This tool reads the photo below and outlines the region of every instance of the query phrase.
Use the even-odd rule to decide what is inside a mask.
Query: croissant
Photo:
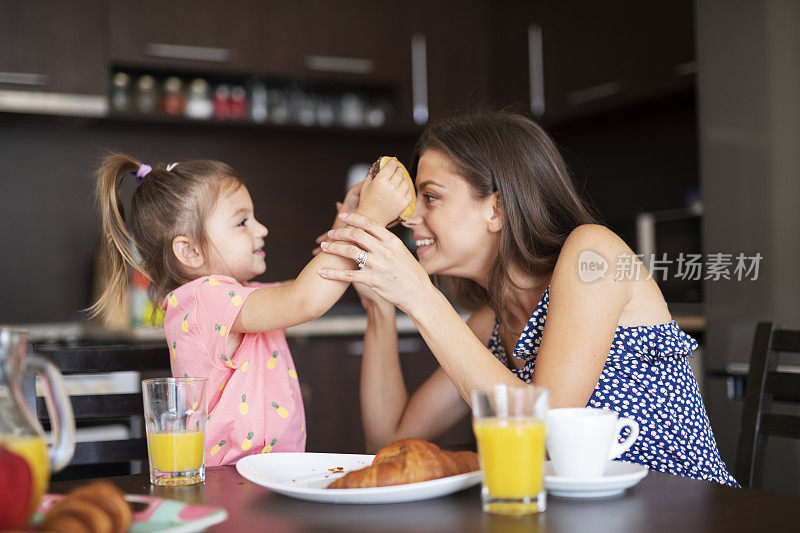
[[[72,533],[124,533],[130,528],[132,521],[132,510],[119,488],[107,482],[98,481],[76,489],[71,492],[62,500],[49,509],[40,527],[40,531],[47,532]]]
[[[351,472],[329,484],[327,488],[334,489],[376,487],[419,482],[461,474],[479,469],[477,453],[468,451],[452,452],[442,450],[435,444],[420,439],[408,438],[392,442],[377,453],[371,466]]]

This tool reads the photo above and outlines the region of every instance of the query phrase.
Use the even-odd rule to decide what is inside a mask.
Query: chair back
[[[743,487],[760,488],[762,483],[763,460],[767,437],[778,437],[800,439],[800,416],[773,413],[773,402],[800,402],[800,373],[783,371],[778,367],[779,353],[800,353],[800,330],[793,330],[777,328],[770,322],[761,322],[757,326],[754,338],[749,369],[746,382],[745,398],[742,413],[736,465],[736,478]]]
[[[70,471],[80,471],[79,466],[120,463],[129,463],[133,461],[147,460],[146,438],[141,428],[143,417],[143,403],[141,391],[129,393],[120,393],[72,395],[70,399],[78,427],[92,425],[122,422],[130,427],[134,436],[124,440],[105,440],[90,442],[77,442],[72,460],[59,478],[70,478]],[[65,376],[77,374],[98,374],[131,371],[170,376],[170,361],[169,350],[164,342],[154,344],[111,345],[86,347],[34,346],[33,351],[54,363]],[[37,416],[45,425],[49,422],[44,398],[38,397],[36,401]]]

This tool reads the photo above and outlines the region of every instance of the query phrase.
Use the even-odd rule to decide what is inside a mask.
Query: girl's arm
[[[622,311],[631,296],[630,282],[615,280],[613,266],[602,279],[589,283],[582,282],[578,276],[579,256],[584,250],[591,250],[602,256],[609,265],[616,265],[615,258],[630,249],[612,232],[600,226],[583,226],[574,231],[564,244],[551,280],[551,299],[547,323],[538,355],[534,381],[551,389],[551,407],[584,406],[598,380]],[[496,359],[463,321],[446,299],[432,284],[425,271],[394,235],[357,214],[351,214],[345,219],[351,227],[333,232],[335,240],[355,243],[370,252],[367,269],[320,272],[325,278],[363,283],[410,316],[462,398],[469,403],[473,389],[501,383],[519,384],[519,379]],[[328,246],[328,252],[347,255],[352,245],[333,243]]]
[[[324,280],[316,273],[322,268],[352,268],[360,251],[353,250],[351,254],[343,257],[325,253],[321,253],[312,259],[294,280],[280,286],[261,288],[251,293],[244,303],[231,328],[232,332],[259,332],[285,328],[312,320],[322,315],[339,299],[348,286],[347,282]],[[376,224],[383,226],[395,219],[408,205],[411,200],[411,186],[395,163],[388,163],[374,178],[366,180],[361,190],[358,212]]]
[[[441,368],[435,371],[409,399],[402,373],[398,349],[394,306],[383,301],[383,304],[367,303],[368,324],[364,339],[364,351],[361,376],[361,410],[368,453],[373,453],[394,440],[410,437],[432,440],[450,428],[467,414],[468,407],[451,381]],[[474,314],[467,323],[473,331],[487,342],[493,325],[493,313],[489,310],[483,310]]]

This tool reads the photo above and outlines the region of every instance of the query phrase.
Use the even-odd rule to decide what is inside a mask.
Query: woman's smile
[[[431,248],[434,243],[435,243],[435,239],[427,237],[417,236],[413,236],[416,247],[416,252],[418,257],[426,251]]]

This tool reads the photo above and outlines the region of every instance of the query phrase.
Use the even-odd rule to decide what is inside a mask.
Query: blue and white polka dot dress
[[[663,325],[617,328],[601,375],[587,406],[612,410],[639,423],[640,433],[635,443],[619,459],[644,465],[654,470],[739,487],[720,458],[698,387],[686,357],[697,348],[697,342],[685,333],[673,321]],[[511,371],[528,384],[531,380],[546,319],[549,301],[549,286],[533,313],[515,347],[513,356],[526,360],[523,367]],[[508,367],[508,360],[499,336],[499,324],[497,320],[487,348]]]

